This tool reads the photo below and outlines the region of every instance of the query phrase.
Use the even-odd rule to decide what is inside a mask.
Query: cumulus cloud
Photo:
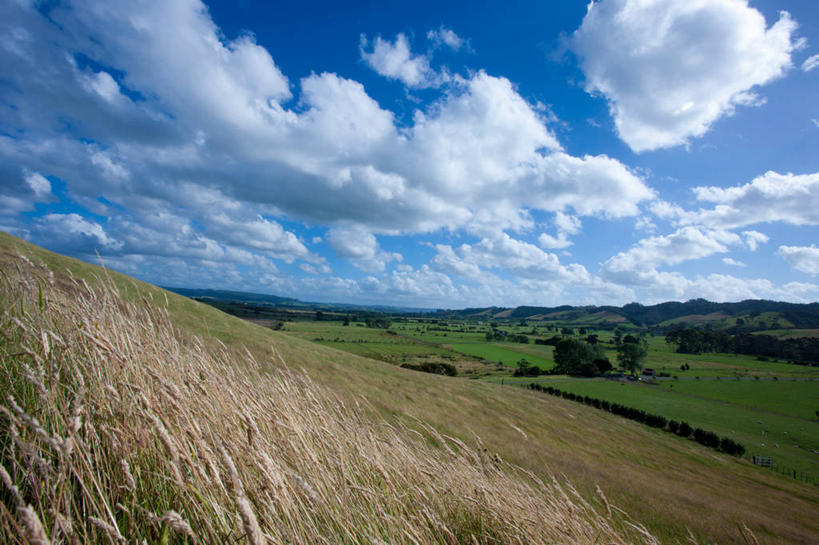
[[[370,43],[366,36],[361,36],[360,50],[361,58],[377,73],[388,78],[399,80],[407,86],[413,88],[435,87],[441,84],[445,78],[430,67],[430,59],[425,55],[412,54],[408,39],[403,33],[399,33],[393,43],[378,36],[372,44],[372,50],[368,51]]]
[[[434,270],[427,265],[422,265],[419,269],[395,270],[387,277],[380,279],[370,276],[361,283],[362,290],[380,294],[388,293],[399,300],[407,302],[417,307],[419,303],[437,307],[442,307],[441,302],[457,300],[460,295],[460,290],[447,275],[439,271]]]
[[[510,80],[480,71],[450,77],[431,102],[414,111],[409,122],[399,125],[394,114],[368,95],[362,84],[333,73],[315,73],[293,82],[276,65],[273,56],[249,35],[230,40],[214,25],[204,5],[194,0],[145,6],[127,2],[80,4],[53,10],[50,20],[37,11],[12,3],[1,7],[0,28],[8,46],[0,49],[0,65],[13,85],[0,86],[0,99],[18,106],[0,111],[0,122],[13,130],[0,135],[0,175],[4,181],[0,214],[13,215],[52,195],[49,179],[65,181],[66,195],[97,218],[44,219],[31,227],[32,238],[42,242],[67,224],[73,225],[74,253],[100,251],[127,271],[146,270],[154,259],[171,278],[185,278],[169,270],[186,260],[191,278],[202,278],[220,262],[231,281],[293,293],[374,294],[390,288],[410,296],[427,287],[430,300],[442,296],[503,302],[503,296],[557,298],[572,290],[629,297],[629,289],[591,275],[581,264],[564,264],[550,250],[568,247],[587,217],[616,218],[642,215],[641,204],[657,200],[639,173],[606,155],[571,156],[560,144],[543,109],[525,99]],[[423,87],[439,76],[399,35],[393,42],[378,39],[364,46],[361,53],[411,86]],[[395,266],[403,256],[380,248],[378,236],[434,232],[443,229],[468,234],[477,242],[455,246],[440,245],[427,267]],[[379,282],[323,277],[331,272],[324,259],[309,250],[286,222],[303,222],[329,229],[323,240],[342,258],[372,275]],[[554,214],[554,226],[533,244],[517,237],[536,228],[533,210]],[[281,261],[311,276],[301,284],[277,272]],[[442,27],[432,37],[453,48],[455,42]],[[450,275],[469,280],[471,288],[452,285]],[[716,239],[725,248],[736,242]]]
[[[794,269],[807,274],[814,275],[819,274],[819,248],[812,244],[810,247],[788,246],[780,246],[778,252],[789,264]]]
[[[102,226],[95,222],[87,220],[77,214],[49,214],[38,218],[35,224],[35,232],[47,234],[49,245],[59,242],[63,247],[71,248],[76,252],[91,254],[98,250],[117,250],[122,247],[123,242],[110,237]]]
[[[684,279],[680,276],[669,273],[661,273],[656,270],[661,266],[678,264],[688,260],[699,259],[717,253],[726,253],[730,247],[741,244],[742,240],[737,234],[722,230],[712,230],[698,227],[686,226],[669,235],[644,238],[627,251],[621,252],[607,260],[602,267],[604,278],[627,285],[642,286],[650,286],[664,280],[670,285],[680,285]]]
[[[542,232],[538,239],[540,246],[547,249],[562,249],[570,246],[574,243],[568,240],[568,236],[576,234],[579,232],[582,224],[579,218],[562,212],[557,212],[555,216],[554,223],[557,229],[557,237]]]
[[[99,195],[138,216],[162,203],[187,210],[191,216],[206,217],[216,204],[198,205],[196,195],[216,193],[240,207],[232,215],[288,217],[321,224],[358,223],[375,232],[426,232],[441,228],[487,231],[531,226],[527,208],[616,217],[639,213],[638,204],[653,194],[642,180],[618,161],[604,156],[574,157],[565,153],[538,109],[522,98],[509,80],[479,71],[452,81],[439,100],[415,113],[412,124],[398,131],[391,112],[380,107],[357,82],[330,73],[312,74],[293,86],[268,53],[248,36],[226,41],[201,4],[168,2],[148,7],[131,4],[79,5],[54,12],[59,28],[36,11],[7,5],[6,29],[32,29],[30,33],[7,32],[15,46],[2,51],[2,62],[23,94],[14,98],[19,108],[3,123],[38,137],[11,139],[0,135],[0,158],[4,164],[33,170],[66,181],[74,198],[97,211]],[[78,65],[66,51],[77,52],[113,69],[105,76]],[[60,120],[69,114],[83,119],[66,134]],[[298,109],[285,106],[298,90]],[[100,84],[89,91],[89,80]],[[186,183],[186,192],[174,190]]]
[[[766,222],[782,222],[794,225],[819,225],[819,173],[800,175],[778,173],[769,171],[746,184],[724,188],[718,187],[696,187],[693,191],[698,201],[715,204],[713,208],[686,213],[676,209],[678,220],[685,223],[698,223],[716,227],[731,229]],[[767,240],[757,239],[762,243]]]
[[[746,267],[746,264],[740,261],[736,260],[732,258],[727,257],[722,259],[722,262],[727,265],[731,266],[740,267]]]
[[[819,66],[819,54],[815,54],[806,59],[802,64],[801,68],[804,72],[808,72],[814,69]]]
[[[432,259],[432,264],[441,270],[454,274],[477,279],[483,274],[481,268],[507,271],[520,278],[530,278],[545,281],[580,284],[589,282],[591,277],[585,268],[578,264],[563,265],[555,254],[546,252],[533,244],[510,237],[507,233],[502,232],[483,238],[475,244],[464,244],[455,249],[447,245],[437,245],[437,255]]]
[[[326,238],[338,257],[346,258],[359,269],[368,272],[382,272],[390,261],[402,261],[402,255],[399,253],[382,251],[374,235],[361,226],[353,225],[334,228],[329,231]]]
[[[261,251],[289,263],[298,258],[314,261],[319,258],[311,254],[298,238],[291,232],[286,231],[278,223],[259,216],[250,221],[232,218],[223,212],[214,214],[210,219],[209,225],[220,233],[219,239],[231,244]]]
[[[791,54],[796,46],[792,38],[797,26],[787,12],[781,12],[779,20],[769,27],[761,13],[748,5],[746,0],[607,0],[591,3],[581,25],[571,37],[571,47],[578,56],[586,78],[586,90],[606,97],[619,136],[636,152],[645,151],[685,144],[692,137],[703,136],[717,119],[733,113],[736,107],[761,104],[765,100],[756,94],[757,88],[783,75],[791,65]]]

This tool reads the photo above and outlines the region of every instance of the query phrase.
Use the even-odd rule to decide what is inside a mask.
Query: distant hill
[[[212,290],[188,288],[174,288],[165,286],[164,289],[194,299],[204,300],[211,299],[215,301],[231,301],[243,303],[268,303],[272,305],[285,305],[302,306],[305,304],[300,301],[291,297],[280,297],[276,295],[270,295],[263,293],[254,293],[243,291],[219,290]]]
[[[266,303],[276,305],[295,305],[302,306],[305,304],[297,299],[266,294],[226,290],[203,289],[199,289],[172,287],[165,287],[163,288],[176,293],[191,298],[201,300],[211,300],[260,303]]]
[[[631,303],[621,307],[609,306],[587,306],[577,307],[566,305],[551,307],[521,306],[514,308],[475,308],[438,312],[443,316],[506,319],[537,319],[552,320],[580,325],[609,326],[613,327],[620,324],[629,324],[636,327],[665,328],[709,325],[738,331],[786,328],[812,329],[819,327],[819,303],[801,304],[761,300],[748,300],[732,303],[714,303],[701,298],[684,302],[667,302],[648,306],[637,303]]]
[[[233,302],[290,309],[350,312],[370,311],[391,314],[433,314],[439,317],[485,319],[522,319],[555,321],[579,326],[610,327],[625,326],[660,329],[670,329],[678,327],[711,327],[739,332],[786,328],[819,329],[819,303],[800,304],[765,300],[748,300],[730,303],[718,303],[696,298],[685,302],[668,302],[652,305],[633,303],[622,306],[579,306],[563,305],[551,307],[530,306],[469,308],[453,310],[439,310],[378,305],[365,305],[307,302],[294,298],[240,291],[167,287],[169,291],[204,302]]]
[[[294,298],[248,292],[228,290],[201,289],[174,287],[163,287],[163,289],[194,299],[206,302],[231,302],[246,303],[294,309],[333,311],[371,311],[385,313],[412,313],[421,312],[426,313],[436,311],[433,309],[401,307],[384,305],[366,305],[339,303],[330,303],[308,302]]]

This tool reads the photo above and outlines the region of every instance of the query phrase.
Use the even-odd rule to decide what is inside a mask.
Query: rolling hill
[[[305,302],[298,299],[237,291],[181,288],[165,288],[173,292],[205,302],[240,303],[274,308],[347,312],[371,311],[392,314],[426,315],[445,318],[450,317],[478,319],[520,319],[554,321],[569,325],[612,328],[619,327],[635,327],[668,330],[680,327],[709,327],[740,332],[785,328],[804,329],[819,329],[819,303],[801,304],[762,300],[749,300],[733,303],[717,303],[699,299],[682,302],[668,302],[652,305],[632,303],[620,307],[610,306],[578,306],[564,305],[552,307],[524,306],[509,308],[499,307],[469,308],[454,310],[413,309],[384,306]]]
[[[663,543],[686,542],[690,533],[700,542],[745,543],[745,525],[765,543],[811,543],[819,533],[819,489],[760,470],[749,463],[574,403],[517,388],[417,373],[327,348],[256,326],[189,299],[100,268],[57,255],[0,232],[0,266],[2,270],[2,386],[16,401],[2,400],[3,509],[0,518],[5,543],[35,543],[40,530],[54,541],[119,539],[119,535],[151,541],[244,539],[248,542],[432,543],[567,542],[654,543],[656,539],[628,524],[620,508]],[[44,487],[26,475],[42,474]]]

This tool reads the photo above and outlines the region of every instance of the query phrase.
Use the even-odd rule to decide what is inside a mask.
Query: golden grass
[[[643,527],[630,520],[600,493],[605,509],[596,509],[567,482],[536,476],[484,449],[476,437],[471,445],[417,422],[414,428],[377,419],[364,398],[345,401],[293,369],[273,350],[270,362],[223,347],[215,348],[175,329],[166,311],[154,305],[124,301],[114,284],[102,279],[93,286],[80,279],[58,285],[48,269],[27,259],[6,270],[0,282],[0,354],[3,363],[0,375],[0,528],[3,543],[225,543],[230,542],[298,544],[555,543],[659,543]]]

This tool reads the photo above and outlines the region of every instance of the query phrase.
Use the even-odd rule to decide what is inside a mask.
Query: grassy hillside
[[[149,413],[162,418],[181,459],[197,450],[186,426],[204,411],[207,423],[235,449],[222,456],[215,432],[211,434],[214,468],[204,470],[212,481],[229,469],[228,456],[237,465],[242,482],[239,488],[228,474],[220,490],[199,481],[201,499],[192,492],[180,493],[160,477],[176,479],[160,434],[131,440],[153,445],[152,460],[132,460],[162,470],[142,474],[156,520],[143,516],[162,533],[161,517],[180,497],[193,503],[184,514],[191,526],[212,524],[227,535],[250,523],[236,519],[244,496],[256,510],[291,496],[297,504],[284,520],[295,526],[302,517],[317,531],[336,536],[330,542],[412,542],[381,527],[412,516],[408,506],[389,494],[415,484],[420,489],[412,499],[431,510],[428,527],[420,542],[469,542],[469,533],[488,543],[490,535],[511,537],[527,530],[526,517],[540,526],[575,520],[575,516],[549,508],[547,499],[561,497],[559,491],[542,485],[552,474],[566,475],[591,507],[579,507],[578,525],[589,524],[590,508],[606,514],[606,507],[595,493],[598,484],[611,504],[629,512],[664,542],[685,541],[689,530],[702,542],[744,543],[741,527],[744,523],[765,543],[811,543],[819,533],[819,489],[782,478],[729,457],[605,413],[537,393],[485,383],[415,373],[261,328],[194,302],[112,273],[110,277],[124,299],[136,304],[132,309],[113,299],[104,307],[108,313],[142,317],[139,307],[163,308],[176,331],[153,338],[154,354],[140,360],[145,341],[135,344],[120,339],[116,347],[128,350],[137,363],[128,366],[125,383],[139,385],[158,406]],[[7,316],[37,316],[38,286],[25,261],[46,264],[53,274],[39,273],[50,321],[65,316],[53,301],[83,300],[89,293],[71,281],[65,271],[97,287],[100,269],[52,254],[0,233],[0,259],[8,290],[2,305]],[[323,484],[309,484],[330,507],[314,511],[297,479],[285,471],[285,488],[276,489],[246,452],[250,435],[256,438],[253,421],[260,430],[259,443],[271,457],[281,445],[293,452],[278,462],[304,480],[303,472]],[[161,353],[164,342],[179,348],[171,362],[206,359],[207,395],[178,412],[160,384],[167,378],[178,388],[196,388],[196,377],[169,364]],[[491,472],[474,483],[474,492],[435,480],[424,481],[425,472],[460,475],[468,481],[486,473],[474,470],[485,447],[489,459],[501,460],[502,479]],[[318,439],[322,426],[341,437],[357,427],[349,422],[365,422],[376,438],[344,437],[335,451]],[[4,318],[4,343],[22,342],[33,351],[44,349],[34,326],[26,339]],[[4,353],[4,380],[17,389],[22,376],[8,371],[20,361],[8,347]],[[614,509],[615,519],[599,518],[609,528],[600,539],[617,542],[626,531]],[[124,407],[103,396],[104,383],[95,384],[97,415]],[[131,431],[135,422],[157,431],[156,422],[138,408],[120,431]],[[361,476],[350,485],[338,480],[338,472],[350,471],[344,460],[356,459]],[[6,490],[4,518],[6,530],[13,530],[16,498]],[[339,522],[347,504],[332,497],[335,492],[362,510],[345,525]],[[521,534],[520,542],[571,541],[554,535]],[[104,361],[91,366],[88,374],[111,384]],[[65,417],[39,420],[66,437]],[[494,505],[505,497],[522,505],[528,516],[516,519],[510,504]],[[261,529],[267,536],[284,535],[282,528],[268,528],[274,513],[268,511]],[[37,391],[31,391],[24,412],[40,410]],[[233,390],[224,406],[214,407],[211,398]],[[536,479],[524,477],[505,462],[528,469]],[[113,317],[109,337],[126,326]],[[332,406],[356,407],[352,414],[332,412]],[[110,452],[101,447],[90,460],[103,460]],[[225,344],[225,355],[207,356],[219,347],[217,340]],[[284,412],[292,410],[323,416],[315,419]],[[59,526],[46,507],[38,515]],[[408,429],[418,430],[425,439],[416,443]],[[472,504],[495,511],[477,516]],[[580,529],[571,539],[593,541]],[[93,504],[103,515],[110,499]],[[71,324],[62,322],[62,337],[69,338]],[[110,506],[115,521],[128,516]],[[199,350],[192,340],[196,334],[205,338]],[[288,426],[278,427],[269,415],[275,414]],[[401,446],[398,453],[383,453],[392,444]],[[438,521],[451,532],[434,533]],[[363,533],[341,538],[345,528]],[[406,479],[395,472],[413,466]],[[66,399],[61,409],[71,413],[71,399]],[[516,492],[496,487],[508,481]],[[307,391],[313,401],[295,400]],[[251,421],[238,415],[247,406]],[[24,295],[22,278],[32,278]],[[4,461],[9,451],[9,439],[4,440]],[[243,346],[250,354],[237,360]],[[321,482],[316,475],[335,476]],[[146,315],[159,323],[155,311]],[[163,380],[149,378],[156,372]]]

